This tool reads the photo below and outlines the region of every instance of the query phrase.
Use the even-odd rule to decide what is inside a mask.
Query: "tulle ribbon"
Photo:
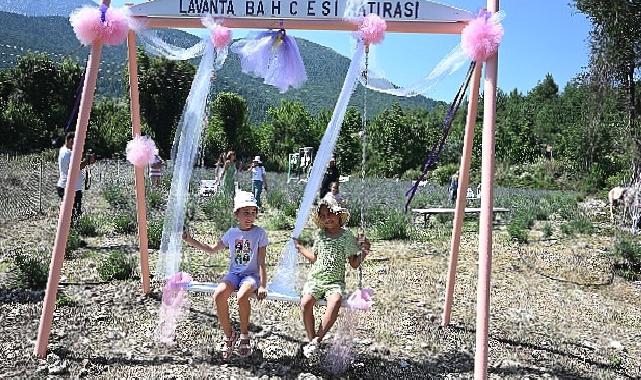
[[[380,71],[376,71],[370,68],[358,78],[364,86],[375,91],[396,96],[409,97],[421,95],[428,96],[431,90],[443,79],[455,73],[471,61],[485,59],[496,51],[503,35],[501,22],[505,17],[505,12],[501,11],[490,14],[482,10],[478,17],[470,22],[468,32],[462,34],[462,42],[454,48],[423,78],[407,86],[397,86]]]
[[[278,88],[282,94],[290,88],[300,88],[308,80],[304,64],[297,45],[294,38],[288,35],[284,29],[261,32],[254,36],[238,41],[231,46],[232,51],[240,56],[242,71],[247,74],[264,79],[264,83]]]

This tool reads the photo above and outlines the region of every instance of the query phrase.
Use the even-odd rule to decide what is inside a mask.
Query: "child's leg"
[[[243,281],[237,293],[237,300],[239,308],[240,326],[241,337],[247,336],[250,314],[251,314],[249,297],[254,293],[257,288],[256,281],[252,279],[251,281]]]
[[[317,300],[310,294],[304,294],[301,300],[301,307],[303,315],[303,319],[308,340],[310,341],[316,337],[315,331],[314,320],[313,308]]]
[[[219,284],[214,294],[214,300],[216,307],[219,323],[222,328],[224,332],[226,337],[232,337],[232,328],[230,320],[228,300],[231,294],[234,290],[234,285],[225,280]]]
[[[337,318],[342,301],[342,297],[340,293],[332,293],[326,295],[327,307],[322,319],[319,330],[317,334],[319,341],[321,341],[325,335],[331,328],[335,322]]]

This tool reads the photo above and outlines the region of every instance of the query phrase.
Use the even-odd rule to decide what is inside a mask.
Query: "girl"
[[[227,154],[225,163],[223,169],[222,175],[223,181],[223,189],[226,195],[234,196],[235,186],[236,162],[236,155],[234,151],[229,151]]]
[[[159,150],[156,148],[154,158],[152,162],[149,167],[149,176],[151,180],[153,187],[157,187],[160,185],[160,181],[162,176],[162,171],[164,163],[162,159],[159,154]]]
[[[238,223],[238,227],[230,228],[214,246],[207,245],[194,239],[185,231],[182,238],[190,245],[207,252],[214,253],[225,248],[229,248],[230,264],[228,273],[224,276],[214,293],[214,299],[220,324],[225,334],[225,338],[221,345],[223,359],[228,360],[233,352],[238,336],[237,332],[233,330],[230,322],[228,300],[232,292],[237,291],[237,300],[239,309],[240,325],[240,338],[237,345],[237,352],[240,357],[246,357],[252,354],[252,349],[248,331],[250,312],[250,305],[249,298],[255,291],[259,301],[267,297],[266,282],[266,268],[265,261],[268,242],[266,231],[254,224],[258,214],[258,208],[252,193],[239,191],[234,198],[234,215]]]
[[[303,350],[305,356],[310,357],[316,353],[320,342],[336,321],[345,289],[345,260],[349,261],[351,268],[358,268],[369,252],[370,244],[367,238],[363,234],[356,239],[350,230],[344,228],[349,218],[349,212],[344,208],[340,207],[335,198],[329,193],[320,202],[316,212],[313,216],[314,221],[320,229],[312,250],[303,246],[299,241],[295,239],[295,245],[298,251],[313,263],[304,287],[301,303],[305,328],[309,342]],[[317,300],[326,298],[327,307],[318,330],[315,330],[314,323],[313,307]]]

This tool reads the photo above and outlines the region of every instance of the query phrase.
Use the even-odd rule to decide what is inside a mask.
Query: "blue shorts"
[[[221,281],[229,282],[234,288],[234,290],[238,290],[242,285],[246,283],[250,283],[253,289],[257,289],[259,284],[259,278],[258,274],[241,274],[227,273]]]

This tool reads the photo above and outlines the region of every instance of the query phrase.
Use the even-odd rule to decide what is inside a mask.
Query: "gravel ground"
[[[37,359],[33,353],[44,292],[8,288],[9,274],[0,275],[0,356],[0,378],[84,377],[101,379],[118,378],[298,378],[305,379],[333,377],[325,360],[310,362],[298,354],[305,335],[298,307],[272,301],[252,302],[252,334],[256,347],[252,359],[221,361],[215,349],[221,336],[210,296],[200,295],[191,296],[190,313],[178,327],[176,345],[164,346],[154,340],[160,302],[160,284],[154,282],[152,294],[143,296],[138,280],[101,282],[95,265],[111,247],[123,247],[135,253],[136,237],[119,235],[85,239],[88,244],[64,263],[62,293],[74,302],[57,306],[46,360]],[[641,378],[641,287],[612,275],[611,262],[612,232],[605,227],[591,235],[568,238],[556,237],[522,246],[509,242],[504,228],[496,227],[494,245],[489,352],[489,378],[524,378],[621,379]],[[430,378],[472,378],[474,368],[476,280],[478,233],[468,229],[463,235],[451,327],[443,329],[440,324],[447,266],[448,240],[438,239],[422,242],[400,241],[374,241],[371,256],[363,269],[364,285],[375,289],[376,304],[369,313],[356,315],[352,338],[354,361],[341,378],[421,379]],[[0,269],[11,272],[7,252],[18,246],[52,248],[57,215],[51,214],[43,218],[0,227],[0,245],[5,253]],[[222,257],[212,257],[187,248],[184,264],[199,279],[215,280],[226,270]],[[272,273],[287,235],[287,231],[270,231],[269,269]],[[194,225],[195,236],[213,242],[206,221]],[[348,287],[355,285],[357,271],[349,271]]]

